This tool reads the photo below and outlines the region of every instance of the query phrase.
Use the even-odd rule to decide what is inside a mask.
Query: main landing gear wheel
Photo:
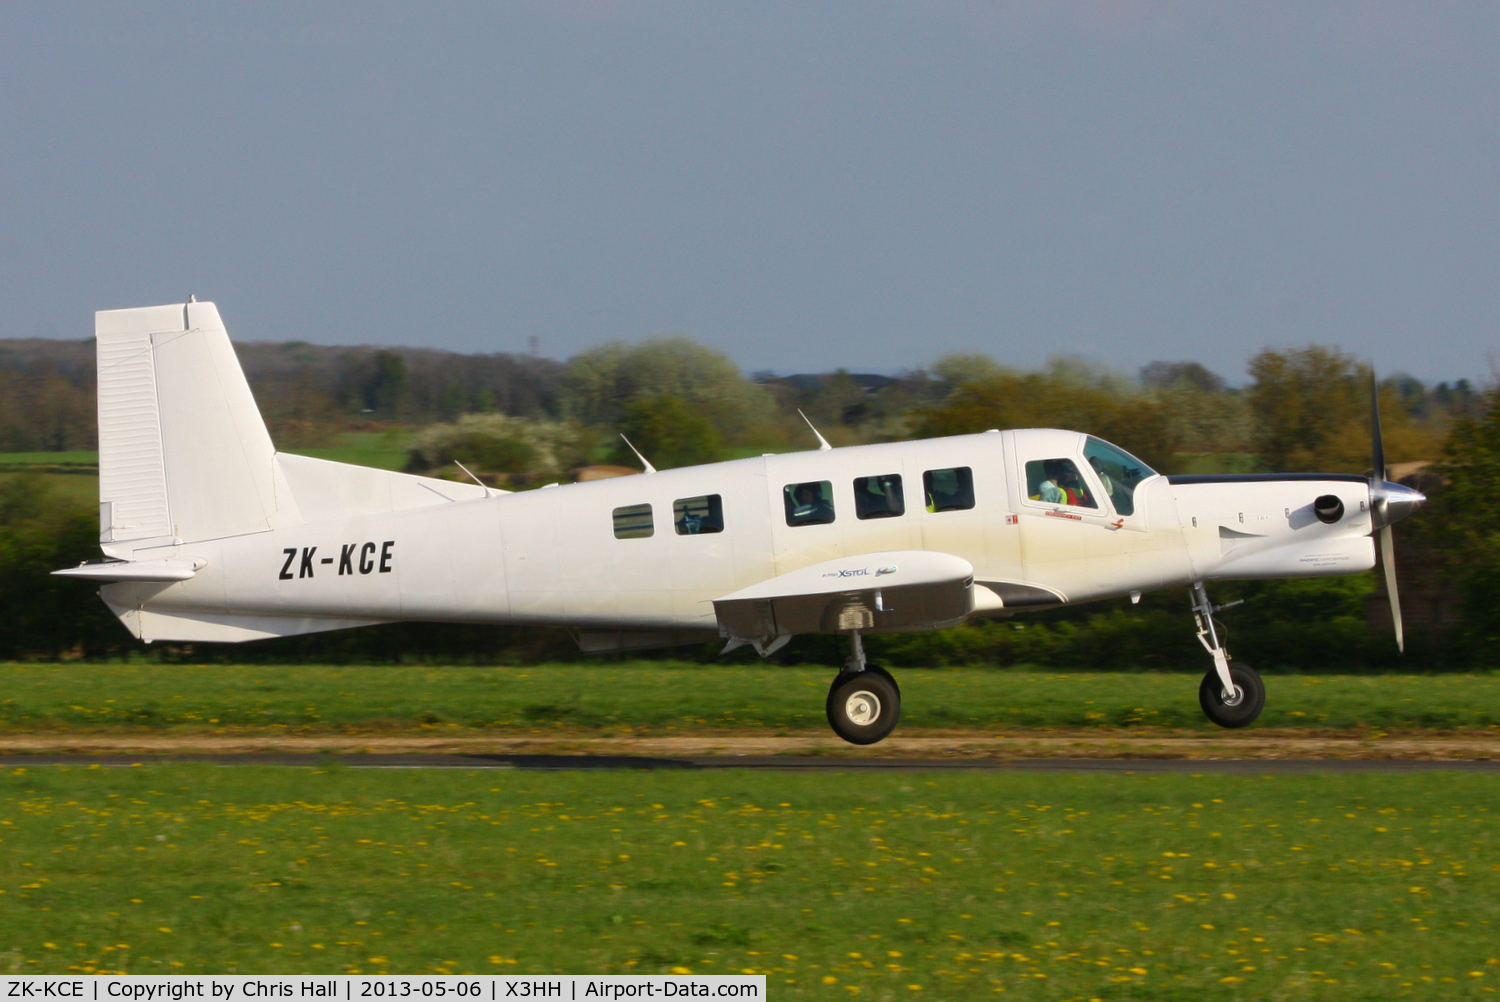
[[[1265,703],[1265,688],[1260,676],[1249,666],[1236,661],[1228,666],[1235,688],[1234,692],[1226,700],[1223,685],[1216,670],[1209,670],[1202,680],[1199,694],[1200,704],[1204,712],[1211,721],[1225,728],[1239,728],[1249,725],[1258,717]]]
[[[866,745],[880,741],[896,727],[900,713],[900,691],[893,678],[884,670],[870,665],[865,671],[844,672],[837,676],[831,685],[826,705],[827,718],[834,731],[843,739],[853,744]]]
[[[875,664],[867,664],[866,669],[867,672],[874,672],[878,674],[888,681],[896,690],[898,701],[900,696],[900,690],[899,685],[893,675],[883,667]]]

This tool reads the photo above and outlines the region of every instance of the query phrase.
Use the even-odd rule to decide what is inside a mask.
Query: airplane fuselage
[[[564,625],[585,631],[618,630],[719,634],[715,599],[813,564],[846,560],[854,577],[872,553],[923,551],[954,555],[973,565],[972,614],[985,615],[1097,600],[1214,579],[1353,573],[1373,567],[1368,482],[1361,477],[1175,478],[1148,473],[1121,504],[1083,456],[1089,437],[1073,432],[1033,429],[775,455],[503,495],[461,498],[398,511],[329,518],[216,539],[135,549],[133,560],[196,560],[203,566],[186,581],[110,583],[103,596],[118,613],[135,609],[143,638],[193,639],[185,623],[224,616],[371,622],[406,620]],[[1038,464],[1070,461],[1081,488],[1061,502],[1034,497]],[[811,484],[828,493],[826,512],[801,520],[789,492]],[[966,480],[963,506],[938,504],[931,489],[939,477]],[[1331,524],[1316,517],[1315,502],[1338,497],[1344,513]],[[316,462],[280,455],[290,464]]]

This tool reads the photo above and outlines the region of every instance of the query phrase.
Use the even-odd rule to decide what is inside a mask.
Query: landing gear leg
[[[1265,697],[1264,685],[1255,670],[1243,663],[1230,664],[1231,659],[1219,638],[1213,614],[1240,602],[1215,607],[1210,601],[1202,581],[1193,584],[1193,609],[1198,629],[1198,638],[1213,659],[1215,667],[1205,675],[1200,686],[1200,705],[1210,720],[1226,728],[1243,727],[1253,722],[1263,709]]]
[[[876,743],[888,735],[898,725],[900,710],[900,691],[894,679],[888,672],[867,662],[859,630],[850,632],[851,651],[841,671],[831,685],[826,704],[826,714],[832,729],[842,738],[851,743],[865,745]]]

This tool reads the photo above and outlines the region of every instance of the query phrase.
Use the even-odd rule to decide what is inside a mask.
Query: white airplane
[[[1176,587],[1190,588],[1199,637],[1213,660],[1199,691],[1206,716],[1227,728],[1249,725],[1264,706],[1264,686],[1254,669],[1229,657],[1217,633],[1207,581],[1351,574],[1374,567],[1378,532],[1398,635],[1402,639],[1389,527],[1425,502],[1418,491],[1386,481],[1375,417],[1376,475],[1162,476],[1116,446],[1084,433],[1048,429],[1009,430],[902,443],[821,449],[692,467],[517,493],[280,453],[272,444],[214,303],[191,302],[96,314],[102,559],[54,573],[101,582],[101,598],[141,641],[236,642],[406,620],[557,625],[573,629],[584,652],[626,650],[719,639],[769,655],[798,634],[845,634],[851,651],[829,690],[826,715],[839,736],[858,745],[882,740],[900,719],[900,689],[889,673],[865,660],[863,635],[946,628],[974,616],[998,616]]]

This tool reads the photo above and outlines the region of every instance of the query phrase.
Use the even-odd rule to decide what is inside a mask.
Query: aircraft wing
[[[832,633],[848,631],[897,632],[942,628],[962,622],[973,609],[973,565],[952,554],[925,551],[888,551],[863,554],[820,563],[782,574],[713,601],[721,632],[734,639],[757,640],[811,633]]]

